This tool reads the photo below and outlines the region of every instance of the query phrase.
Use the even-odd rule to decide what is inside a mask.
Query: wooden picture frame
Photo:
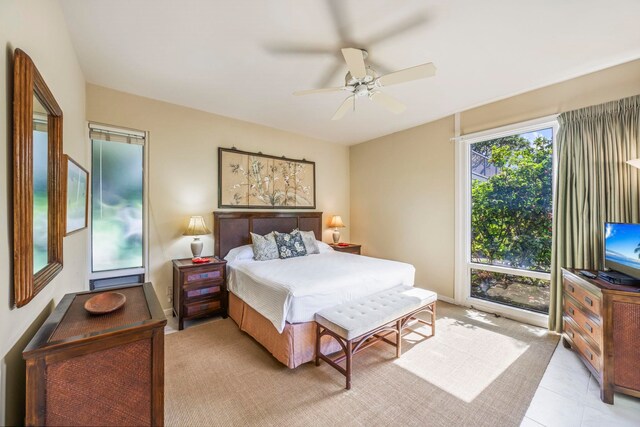
[[[20,49],[14,51],[13,160],[13,270],[14,304],[18,307],[24,306],[54,278],[63,268],[64,206],[62,197],[63,189],[61,181],[62,139],[63,112],[30,57]],[[43,164],[46,171],[44,177],[40,176],[40,162],[35,180],[38,184],[38,191],[34,190],[34,153],[37,159],[44,156]],[[40,234],[34,229],[35,225],[46,231]],[[34,243],[34,235],[43,240]],[[46,197],[39,197],[38,192],[46,193]],[[40,145],[43,141],[47,144],[44,148]],[[37,196],[39,204],[33,203]],[[41,126],[42,130],[37,130],[36,125]],[[38,146],[33,145],[36,138]],[[41,133],[35,136],[36,131]]]
[[[89,180],[89,172],[68,155],[63,155],[63,173],[62,175],[65,179],[64,193],[65,207],[65,237],[88,227],[88,208]]]
[[[315,162],[276,156],[219,147],[218,152],[218,208],[257,209],[316,209]]]

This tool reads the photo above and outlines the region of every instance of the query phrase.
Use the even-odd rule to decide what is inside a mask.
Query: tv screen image
[[[605,266],[610,269],[616,271],[626,274],[635,278],[640,278],[640,224],[622,223],[605,223]]]

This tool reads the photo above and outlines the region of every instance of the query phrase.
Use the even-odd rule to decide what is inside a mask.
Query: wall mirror
[[[64,210],[61,179],[62,141],[62,111],[30,57],[19,49],[14,52],[13,161],[13,190],[14,304],[19,307],[26,304],[62,270],[62,249],[64,230]]]

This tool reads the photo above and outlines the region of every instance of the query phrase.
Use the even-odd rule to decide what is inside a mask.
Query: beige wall
[[[0,100],[0,124],[2,143],[0,151],[0,207],[0,287],[1,291],[0,318],[0,424],[22,424],[24,415],[24,362],[21,356],[22,351],[35,332],[64,294],[83,290],[87,281],[86,266],[87,230],[64,238],[64,267],[61,273],[24,307],[18,309],[8,306],[12,289],[11,262],[12,258],[11,235],[12,212],[10,208],[10,202],[12,183],[10,149],[12,142],[12,56],[14,48],[21,48],[33,59],[63,111],[63,150],[86,167],[88,155],[85,133],[85,86],[84,79],[68,35],[65,21],[58,3],[46,0],[39,1],[5,0],[0,3],[0,42],[4,50],[0,60]]]
[[[454,125],[453,116],[353,146],[350,150],[351,178],[351,203],[352,241],[363,244],[363,251],[370,255],[410,262],[416,266],[416,284],[436,291],[445,297],[454,298],[454,225],[455,203],[454,173],[456,167],[454,157]],[[520,122],[629,96],[640,94],[640,60],[639,60],[485,105],[461,113],[461,129],[463,134]]]
[[[351,147],[350,153],[351,173],[351,207],[352,241],[363,244],[363,253],[370,256],[399,260],[413,264],[416,268],[416,284],[433,290],[441,294],[449,295],[452,278],[454,244],[453,240],[454,222],[452,211],[454,200],[454,144],[449,140],[454,130],[454,120],[450,117]]]
[[[239,149],[295,158],[304,158],[316,162],[316,188],[317,210],[324,212],[325,227],[331,215],[340,214],[349,227],[349,150],[346,146],[324,142],[295,134],[124,93],[93,85],[87,85],[87,120],[91,121],[141,130],[149,132],[149,148],[150,276],[163,307],[168,308],[167,290],[172,286],[171,259],[190,257],[190,238],[182,236],[190,215],[203,215],[208,226],[212,227],[212,212],[217,209],[217,147],[234,147]],[[203,254],[213,254],[213,236],[205,236]],[[330,231],[325,230],[322,237],[326,242],[331,240]],[[349,228],[342,232],[345,241],[349,241]]]

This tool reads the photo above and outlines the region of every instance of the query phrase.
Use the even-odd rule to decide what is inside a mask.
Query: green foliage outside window
[[[477,179],[472,181],[472,210],[471,215],[472,237],[471,255],[474,262],[547,272],[550,271],[552,225],[552,143],[548,138],[538,137],[532,142],[518,135],[473,144],[473,150],[488,157],[490,163],[498,167],[498,173],[483,180]]]

